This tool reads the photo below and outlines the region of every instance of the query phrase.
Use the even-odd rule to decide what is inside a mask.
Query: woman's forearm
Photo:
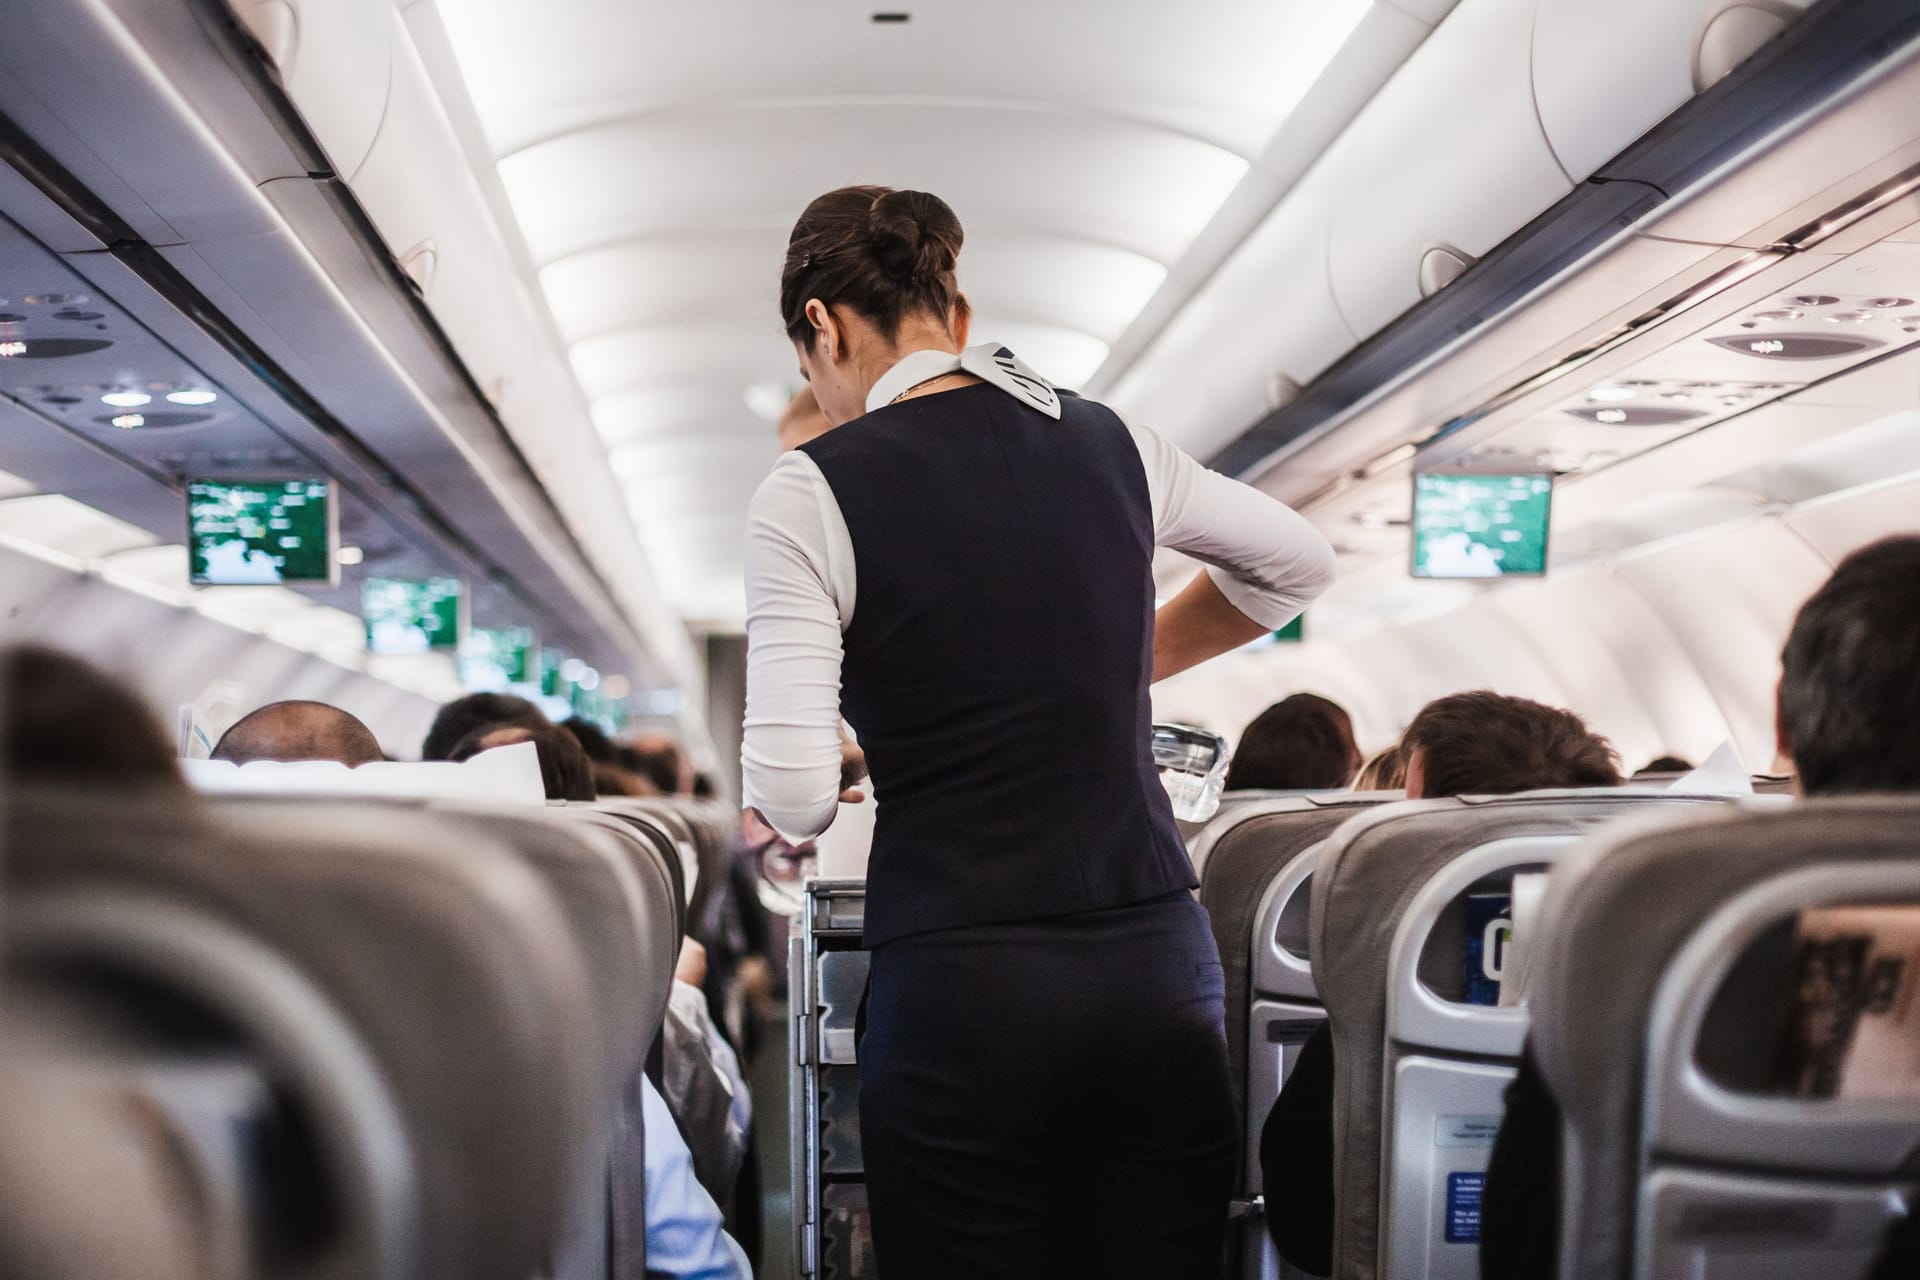
[[[1177,596],[1156,612],[1153,650],[1154,660],[1153,679],[1155,683],[1257,639],[1269,629],[1243,613],[1223,595],[1210,574],[1201,572]]]

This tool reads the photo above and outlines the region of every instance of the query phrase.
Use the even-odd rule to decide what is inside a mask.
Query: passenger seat
[[[1374,809],[1348,821],[1327,841],[1313,879],[1309,941],[1315,976],[1332,1025],[1335,1062],[1333,1275],[1339,1280],[1478,1280],[1479,1198],[1486,1162],[1527,1029],[1526,1009],[1465,1002],[1471,895],[1507,893],[1516,872],[1544,869],[1605,823],[1654,809],[1712,803],[1699,798],[1608,789],[1408,802]]]
[[[1399,793],[1302,795],[1230,792],[1217,815],[1194,838],[1190,852],[1201,880],[1199,899],[1208,912],[1224,970],[1228,1055],[1236,1108],[1246,1127],[1236,1193],[1249,1205],[1265,1191],[1259,1155],[1260,1130],[1305,1041],[1324,1016],[1307,954],[1306,921],[1313,873],[1322,844],[1341,823]],[[1293,1273],[1278,1262],[1259,1216],[1247,1211],[1230,1244],[1241,1260],[1234,1270],[1248,1280],[1268,1280]]]
[[[1920,803],[1909,798],[1812,799],[1785,810],[1747,805],[1722,820],[1688,820],[1601,836],[1556,868],[1541,909],[1543,945],[1533,963],[1534,1054],[1563,1116],[1559,1280],[1615,1280],[1737,1276],[1744,1280],[1858,1280],[1866,1275],[1898,1215],[1920,1209],[1920,1096],[1803,1098],[1783,1088],[1777,1070],[1794,970],[1793,924],[1806,908],[1881,904],[1920,908]]]
[[[525,1280],[545,1266],[591,1154],[606,1091],[590,986],[566,919],[543,881],[510,848],[471,829],[450,840],[444,817],[387,806],[309,802],[220,807],[178,798],[119,797],[105,807],[97,794],[24,791],[9,795],[6,822],[9,971],[34,966],[68,980],[174,990],[247,1034],[261,1078],[285,1090],[318,1147],[337,1213],[309,1243],[313,1275],[404,1275],[404,1258],[421,1258],[428,1274],[476,1280]]]

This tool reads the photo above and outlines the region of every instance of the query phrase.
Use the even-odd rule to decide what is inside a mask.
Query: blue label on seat
[[[1477,1243],[1480,1238],[1482,1193],[1485,1177],[1482,1172],[1456,1172],[1447,1175],[1446,1217],[1444,1238],[1447,1243]]]

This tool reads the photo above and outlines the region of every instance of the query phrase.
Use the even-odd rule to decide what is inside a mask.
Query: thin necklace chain
[[[908,387],[888,402],[889,406],[896,404],[922,388],[947,378],[956,376],[965,371],[961,370],[950,370],[922,380]]]

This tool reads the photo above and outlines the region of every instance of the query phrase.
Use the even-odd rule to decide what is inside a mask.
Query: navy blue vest
[[[842,707],[867,754],[878,809],[866,897],[866,945],[936,929],[1049,917],[1121,906],[1194,887],[1194,876],[1150,754],[1154,542],[1150,499],[1141,458],[1122,422],[1102,405],[1065,395],[1057,422],[991,385],[979,384],[884,407],[804,445],[830,486],[852,538],[857,584],[854,618],[845,636]]]

